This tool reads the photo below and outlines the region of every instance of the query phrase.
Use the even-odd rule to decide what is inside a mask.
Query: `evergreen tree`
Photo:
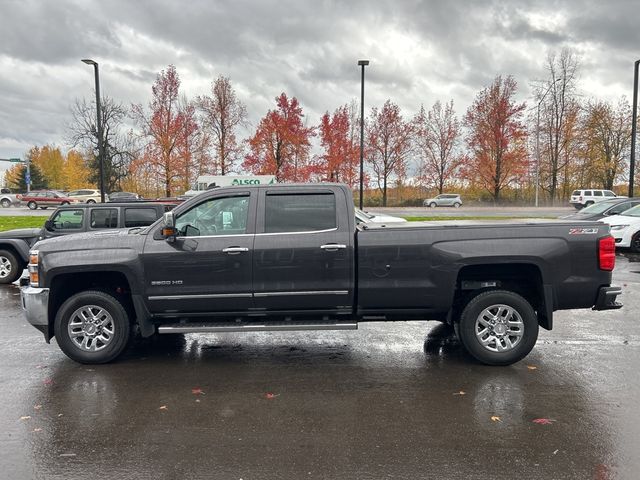
[[[40,170],[33,162],[30,166],[31,186],[31,190],[39,190],[48,188],[47,182]],[[16,191],[25,192],[27,191],[26,184],[26,173],[27,171],[26,166],[20,166],[17,177],[8,179],[10,188],[14,189]]]

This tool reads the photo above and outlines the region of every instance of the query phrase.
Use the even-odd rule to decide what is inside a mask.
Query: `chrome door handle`
[[[235,255],[244,252],[248,252],[249,250],[248,248],[244,247],[229,247],[222,250],[222,252],[231,255]]]
[[[342,244],[324,244],[326,245],[322,245],[319,247],[323,250],[330,251],[336,251],[340,249],[346,249],[347,247],[346,245]]]

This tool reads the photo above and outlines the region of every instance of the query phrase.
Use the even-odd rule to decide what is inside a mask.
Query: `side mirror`
[[[52,231],[54,230],[53,223],[51,220],[46,220],[44,226],[44,228],[48,231]]]
[[[175,218],[174,213],[170,211],[171,212],[165,212],[163,216],[163,220],[162,235],[165,240],[170,243],[174,242],[177,234],[177,231],[175,227]]]

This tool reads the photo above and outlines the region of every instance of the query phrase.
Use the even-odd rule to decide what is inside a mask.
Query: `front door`
[[[147,303],[152,313],[193,313],[245,311],[253,306],[251,273],[252,267],[256,202],[255,194],[241,190],[237,192],[208,196],[201,202],[176,216],[177,239],[171,244],[157,235],[149,235],[145,245],[143,257],[145,272],[145,291]]]
[[[290,187],[285,189],[275,187],[261,191],[257,233],[254,250],[254,300],[256,309],[284,311],[337,311],[350,309],[353,301],[353,240],[352,224],[343,213],[349,211],[344,193],[338,189],[325,188],[296,190]]]

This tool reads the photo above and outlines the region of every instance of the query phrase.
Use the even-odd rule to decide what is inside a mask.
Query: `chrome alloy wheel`
[[[8,277],[11,273],[12,269],[12,265],[10,259],[6,257],[2,256],[0,256],[0,278],[4,278]]]
[[[477,318],[475,324],[475,333],[478,340],[483,347],[488,350],[494,352],[506,352],[515,348],[522,340],[524,333],[524,323],[522,318],[518,312],[513,308],[507,305],[501,304],[492,305],[483,310]]]
[[[75,345],[83,351],[94,352],[99,351],[107,347],[114,337],[115,327],[112,316],[103,308],[95,305],[85,305],[74,311],[70,318],[68,325],[68,331],[69,337]]]

